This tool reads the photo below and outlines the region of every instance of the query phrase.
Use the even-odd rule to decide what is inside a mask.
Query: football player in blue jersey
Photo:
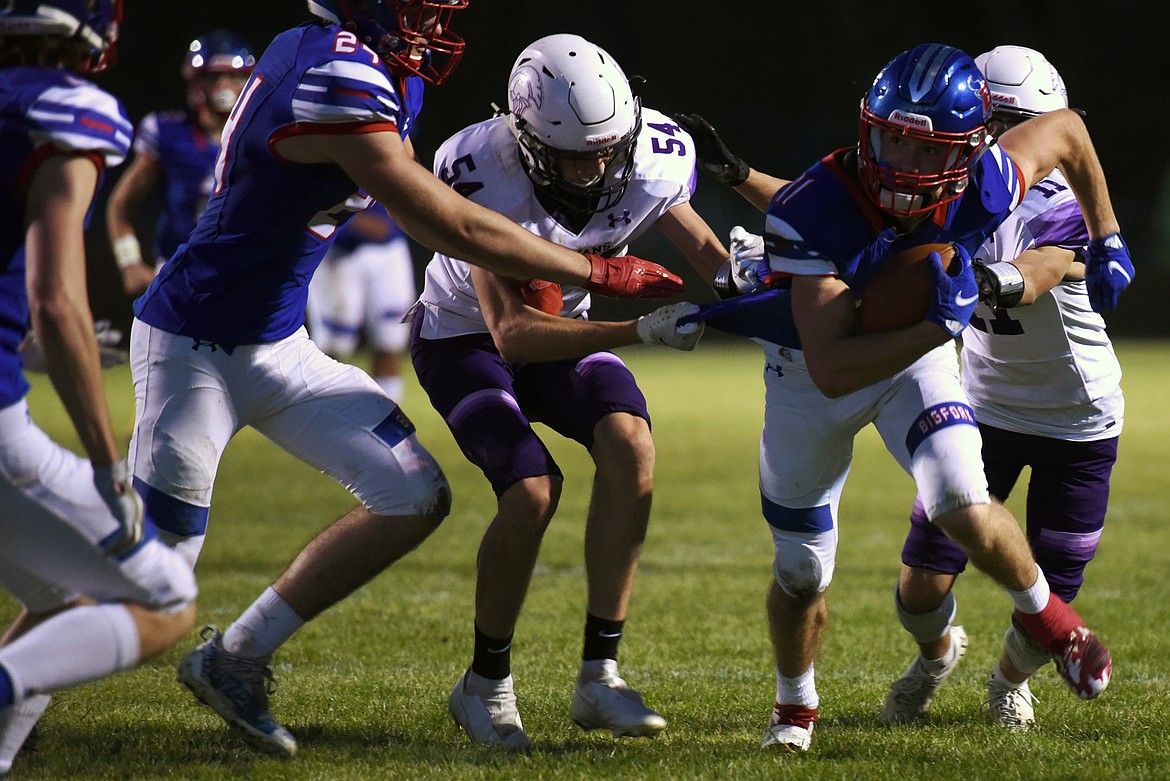
[[[401,227],[426,246],[510,276],[583,284],[597,292],[628,296],[665,296],[680,290],[681,280],[657,264],[632,257],[582,254],[543,240],[500,215],[469,201],[415,161],[409,134],[422,104],[424,83],[442,83],[463,55],[464,42],[449,29],[452,17],[467,6],[467,0],[308,0],[313,20],[278,35],[262,55],[227,121],[214,171],[211,199],[193,231],[136,302],[130,353],[138,413],[129,459],[149,517],[194,566],[207,529],[214,479],[223,450],[238,430],[249,425],[290,453],[323,471],[353,492],[361,504],[312,540],[287,569],[223,635],[207,627],[205,642],[182,662],[179,679],[259,748],[286,756],[296,752],[296,740],[268,711],[268,658],[298,628],[423,542],[449,512],[450,491],[442,470],[418,440],[411,420],[361,369],[334,361],[311,342],[303,325],[308,282],[344,222],[377,199]]]
[[[1027,537],[1052,591],[1069,603],[1078,595],[1105,524],[1110,479],[1124,418],[1121,371],[1102,317],[1094,311],[1086,283],[1082,247],[1089,238],[1081,211],[1060,170],[1055,170],[1028,189],[1023,202],[974,255],[982,298],[961,345],[962,381],[980,425],[984,466],[992,496],[1005,501],[1025,465],[1032,469],[1027,492]],[[967,562],[962,550],[927,519],[920,501],[915,503],[902,558],[904,564],[895,602],[902,623],[919,644],[920,653],[891,688],[880,715],[883,723],[900,724],[926,716],[936,690],[957,666],[967,640],[963,628],[952,624],[957,608],[950,588]],[[990,87],[993,111],[989,129],[995,135],[1040,114],[1068,108],[1067,92],[1060,74],[1039,51],[1006,44],[975,58]],[[988,708],[993,724],[1023,732],[1036,723],[1028,678],[1051,659],[1017,620],[1006,629],[1003,654],[988,679]]]
[[[8,771],[16,752],[46,706],[50,693],[128,669],[167,650],[194,625],[195,578],[177,553],[160,543],[130,482],[130,471],[112,432],[87,294],[83,231],[106,166],[119,164],[128,152],[132,129],[119,102],[82,77],[104,68],[112,56],[121,14],[119,0],[16,0],[0,6],[0,508],[0,582],[24,608],[0,646],[0,777]],[[38,334],[48,373],[81,441],[84,459],[53,442],[30,419],[19,347],[31,323]]]
[[[1106,688],[1112,668],[1110,653],[1071,607],[1050,590],[1014,517],[990,497],[982,468],[979,431],[961,384],[952,340],[967,326],[979,296],[970,256],[1022,200],[1029,186],[1059,166],[1081,205],[1089,235],[1088,266],[1108,307],[1129,281],[1112,269],[1132,269],[1096,155],[1081,117],[1069,110],[1050,112],[1005,133],[996,144],[986,131],[992,104],[986,82],[972,58],[951,46],[925,43],[898,55],[880,72],[862,102],[859,144],[834,152],[769,196],[766,191],[780,180],[763,178],[724,149],[710,127],[691,114],[678,117],[714,158],[705,166],[766,211],[765,240],[769,276],[790,288],[780,299],[764,340],[766,404],[760,455],[761,502],[775,545],[774,574],[767,600],[777,679],[775,705],[761,745],[783,751],[808,751],[820,707],[813,670],[828,614],[824,594],[832,578],[837,542],[837,510],[858,430],[873,422],[894,458],[915,480],[927,518],[963,549],[972,563],[1010,592],[1017,620],[1053,660],[1068,686],[1081,698],[1094,698]],[[927,317],[912,327],[885,333],[857,333],[854,306],[881,261],[911,246],[934,242],[954,242],[960,268],[951,276],[936,254],[928,260],[933,287]]]
[[[229,115],[256,61],[249,44],[233,32],[221,30],[205,34],[191,41],[183,61],[182,74],[187,86],[187,110],[149,113],[139,124],[133,146],[134,156],[113,187],[106,205],[107,229],[125,292],[134,298],[144,292],[158,269],[188,237],[210,196],[213,166],[219,151],[221,135]],[[144,200],[161,187],[163,199],[154,230],[154,246],[150,263],[144,259],[132,219]]]

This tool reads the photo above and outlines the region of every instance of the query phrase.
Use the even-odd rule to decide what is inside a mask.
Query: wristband
[[[123,270],[133,265],[143,263],[139,241],[133,234],[127,234],[114,241],[112,247],[115,261],[119,269]]]
[[[990,305],[995,309],[1005,309],[1014,307],[1019,303],[1023,296],[1025,285],[1023,274],[1014,264],[1000,261],[984,265],[983,269],[994,282],[994,289]]]

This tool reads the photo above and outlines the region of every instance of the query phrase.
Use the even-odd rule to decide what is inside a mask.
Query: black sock
[[[617,621],[600,618],[587,612],[584,635],[584,644],[582,657],[583,661],[590,661],[602,659],[617,659],[618,646],[621,640],[624,621]]]
[[[476,624],[474,632],[474,649],[471,670],[482,677],[495,680],[503,679],[510,675],[510,655],[513,633],[504,638],[492,638],[482,632]]]

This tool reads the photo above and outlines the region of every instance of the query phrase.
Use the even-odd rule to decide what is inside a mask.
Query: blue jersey
[[[889,257],[911,247],[929,243],[959,243],[973,254],[1023,198],[1022,182],[1013,161],[995,144],[986,148],[972,164],[968,185],[960,198],[938,207],[924,224],[909,235],[900,235],[883,212],[866,197],[857,179],[855,149],[837,150],[774,194],[767,213],[764,236],[770,268],[787,276],[834,276],[845,282],[860,300],[876,268]],[[787,296],[780,296],[752,335],[786,347],[801,347]]]
[[[309,280],[328,249],[339,226],[372,203],[336,165],[299,165],[280,158],[273,149],[276,141],[296,134],[392,131],[406,137],[422,104],[422,79],[392,80],[376,54],[343,28],[312,22],[278,35],[262,56],[227,121],[215,167],[212,197],[187,242],[182,244],[145,293],[135,303],[136,316],[159,329],[228,347],[271,342],[287,337],[303,325]]]
[[[155,228],[154,257],[168,259],[192,231],[199,216],[206,206],[211,192],[213,167],[220,148],[218,139],[210,138],[199,125],[194,112],[154,112],[146,116],[139,125],[133,147],[135,152],[154,161],[160,170],[164,200]]]
[[[28,393],[19,348],[29,328],[29,308],[25,283],[25,203],[29,185],[40,164],[53,154],[78,154],[90,156],[102,171],[106,165],[121,164],[129,150],[133,129],[120,102],[91,83],[56,68],[13,67],[0,70],[0,408],[11,405]]]

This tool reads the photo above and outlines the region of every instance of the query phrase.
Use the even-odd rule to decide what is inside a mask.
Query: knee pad
[[[813,533],[785,531],[770,526],[775,544],[774,575],[777,583],[786,594],[795,598],[805,599],[813,597],[824,591],[832,580],[835,564],[835,553],[837,542],[836,529]]]
[[[900,599],[899,588],[896,584],[894,593],[896,609],[900,623],[913,637],[917,643],[928,643],[939,639],[944,635],[954,619],[957,611],[957,603],[952,590],[948,592],[942,603],[938,607],[924,613],[908,613]]]

